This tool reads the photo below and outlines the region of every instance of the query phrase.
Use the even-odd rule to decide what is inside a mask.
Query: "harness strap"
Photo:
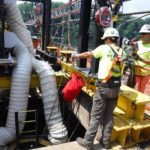
[[[120,52],[121,52],[121,55],[123,51],[122,50],[122,49],[119,48],[119,50],[121,50],[121,51],[120,51],[118,52],[109,45],[108,45],[112,50],[114,53],[114,60],[113,60],[111,68],[109,73],[106,77],[106,78],[101,81],[104,83],[105,83],[112,77],[113,71],[114,73],[116,69],[114,67],[117,63],[119,59],[118,55],[119,55]],[[120,68],[122,68],[123,62],[124,61],[119,61]]]

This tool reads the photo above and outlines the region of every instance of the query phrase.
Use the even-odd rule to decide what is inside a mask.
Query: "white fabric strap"
[[[6,31],[4,33],[4,37],[5,41],[4,39],[5,43],[4,41],[4,47],[7,48],[11,48],[15,47],[15,46],[17,43],[18,42],[17,37],[14,33]]]

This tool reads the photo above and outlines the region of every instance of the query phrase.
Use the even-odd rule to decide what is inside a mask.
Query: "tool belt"
[[[120,87],[121,85],[121,78],[112,77],[105,83],[103,83],[102,80],[98,80],[97,86],[98,85],[100,87],[107,87],[111,88],[116,87]]]

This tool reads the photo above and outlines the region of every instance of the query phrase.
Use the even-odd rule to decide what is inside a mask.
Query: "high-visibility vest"
[[[112,77],[116,77],[117,78],[121,77],[122,68],[123,66],[123,62],[119,57],[119,55],[122,55],[123,51],[120,47],[119,50],[119,51],[114,49],[109,45],[112,50],[114,53],[114,60],[113,60],[111,68],[108,74],[105,78],[105,79],[102,80],[103,83],[105,83]]]
[[[148,44],[147,43],[145,47],[142,43],[142,41],[138,41],[137,44],[138,42],[138,47],[137,56],[139,56],[139,59],[135,59],[134,66],[134,74],[140,76],[146,76],[150,74],[150,69],[149,64],[146,63],[142,60],[149,60],[149,56],[150,52],[149,53],[150,45]]]

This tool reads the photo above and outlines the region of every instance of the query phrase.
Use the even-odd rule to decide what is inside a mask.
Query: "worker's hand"
[[[123,61],[123,59],[121,55],[118,55],[117,58],[119,61]]]
[[[74,62],[76,62],[78,57],[78,54],[75,50],[75,52],[73,52],[69,61],[73,63]]]
[[[71,56],[73,58],[78,58],[78,52],[73,52]]]
[[[142,61],[142,58],[137,54],[135,54],[134,57],[135,61],[136,60]]]

